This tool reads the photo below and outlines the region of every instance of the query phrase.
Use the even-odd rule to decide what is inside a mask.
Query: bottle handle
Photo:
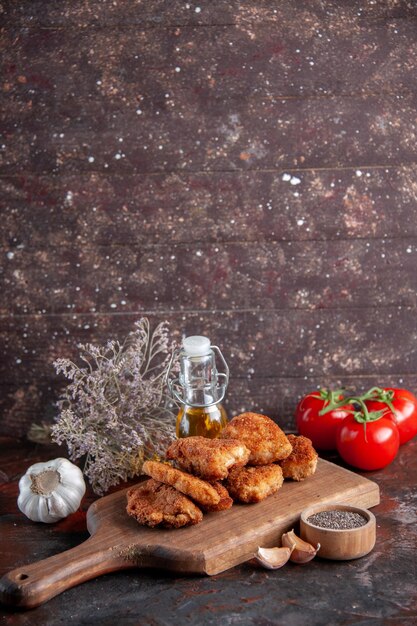
[[[218,398],[214,401],[209,403],[199,404],[189,402],[185,402],[183,397],[180,396],[176,388],[177,387],[181,387],[179,380],[179,378],[171,379],[167,379],[167,385],[171,395],[173,399],[181,405],[186,405],[195,408],[208,407],[216,405],[222,402],[225,396],[228,380],[228,376],[224,373],[218,373],[218,377],[225,378],[225,382],[217,386],[217,389],[220,390],[220,394]]]
[[[216,351],[223,365],[225,372],[223,373],[218,373],[218,376],[224,376],[225,378],[225,391],[228,384],[229,380],[229,368],[219,347],[212,344],[211,349],[215,351]],[[224,398],[224,393],[226,392],[224,391],[223,396]]]
[[[223,384],[218,384],[217,387],[221,392],[219,398],[212,402],[204,405],[187,403],[190,407],[200,408],[203,406],[212,406],[221,403],[224,399],[229,380],[229,368],[219,347],[212,344],[211,349],[216,352],[224,368],[225,372],[217,372],[218,378],[223,378],[224,380]],[[173,399],[181,405],[185,404],[184,399],[179,394],[176,388],[181,386],[178,377],[174,379],[170,378],[171,371],[174,360],[179,357],[181,350],[180,348],[176,348],[172,353],[165,378],[165,382]]]

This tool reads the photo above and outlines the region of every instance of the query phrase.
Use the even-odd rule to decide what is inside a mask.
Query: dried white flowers
[[[51,434],[53,440],[59,444],[66,443],[70,459],[75,460],[85,457],[84,473],[97,494],[102,494],[111,486],[139,474],[145,458],[162,455],[175,435],[175,417],[166,404],[165,387],[165,375],[174,345],[169,341],[167,323],[160,323],[152,333],[147,318],[142,318],[122,345],[117,341],[109,341],[103,348],[88,344],[79,346],[84,367],[80,367],[67,358],[59,359],[54,363],[57,373],[62,373],[71,381],[58,404],[60,412]]]

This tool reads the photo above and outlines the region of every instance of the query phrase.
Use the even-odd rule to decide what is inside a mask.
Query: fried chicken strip
[[[260,502],[280,489],[283,483],[283,474],[280,465],[269,464],[262,466],[247,466],[240,468],[232,468],[226,481],[226,486],[233,499],[241,502],[248,503]]]
[[[223,430],[220,435],[220,439],[236,439],[242,442],[250,451],[250,455],[248,463],[251,465],[266,465],[284,459],[291,453],[292,447],[287,437],[278,425],[267,416],[250,412],[246,412],[233,418]]]
[[[233,500],[230,496],[227,490],[220,482],[216,481],[216,482],[211,483],[212,487],[216,490],[220,498],[218,503],[214,505],[204,506],[201,507],[204,512],[216,512],[224,510],[231,508],[233,504]]]
[[[209,439],[199,436],[187,437],[189,438],[178,439],[171,444],[166,453],[167,458],[176,462],[181,469],[194,474],[204,479],[211,481],[221,480],[227,477],[229,469],[233,466],[242,466],[247,463],[250,453],[242,442],[231,439],[227,440],[213,439]]]
[[[214,486],[203,480],[182,471],[171,466],[166,463],[147,460],[143,465],[143,472],[158,481],[172,486],[182,493],[190,497],[199,504],[208,507],[217,505],[220,501],[220,495]]]
[[[169,485],[151,479],[143,483],[128,490],[127,495],[127,513],[136,519],[140,524],[152,527],[160,526],[168,528],[179,528],[185,526],[196,524],[202,521],[203,516],[201,510],[188,498]]]
[[[280,462],[284,478],[289,478],[296,481],[300,481],[314,474],[316,470],[318,455],[313,447],[312,442],[309,438],[302,436],[298,436],[290,434],[288,438],[293,448],[291,454],[285,459]]]

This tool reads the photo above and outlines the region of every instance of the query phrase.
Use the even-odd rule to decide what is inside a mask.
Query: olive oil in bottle
[[[227,416],[224,407],[220,404],[204,407],[192,407],[185,405],[181,407],[177,417],[176,426],[176,433],[178,438],[193,436],[203,436],[209,438],[216,438],[227,423]]]
[[[180,373],[178,378],[173,380],[168,378],[168,386],[172,396],[181,406],[177,417],[176,428],[177,437],[202,436],[209,438],[216,438],[227,423],[227,414],[221,403],[224,397],[228,383],[229,373],[228,367],[220,350],[217,346],[211,346],[210,340],[206,337],[200,336],[191,336],[184,339],[182,348],[179,352]],[[225,372],[218,372],[216,365],[216,352],[223,365]]]

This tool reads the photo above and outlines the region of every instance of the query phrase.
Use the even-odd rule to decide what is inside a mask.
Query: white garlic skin
[[[292,547],[287,547],[263,548],[259,547],[257,553],[255,557],[256,561],[266,569],[278,569],[284,566],[288,561],[294,548]]]
[[[67,459],[63,458],[58,458],[44,463],[36,463],[29,467],[19,482],[19,496],[17,502],[19,510],[34,522],[52,523],[64,518],[78,509],[85,492],[86,487],[81,470]],[[45,471],[56,472],[57,484],[49,493],[42,494],[34,492],[32,476],[42,475]]]
[[[282,535],[281,541],[283,546],[286,546],[292,548],[292,552],[290,558],[291,561],[301,564],[309,562],[315,557],[321,546],[320,546],[319,542],[316,547],[306,542],[296,535],[293,529],[292,530]]]

